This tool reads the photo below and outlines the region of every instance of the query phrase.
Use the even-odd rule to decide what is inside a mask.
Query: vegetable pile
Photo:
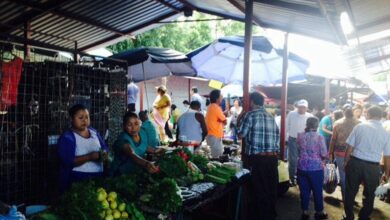
[[[78,183],[74,184],[72,188],[62,196],[58,203],[54,205],[48,214],[52,214],[64,217],[68,220],[87,220],[91,219],[98,220],[124,220],[128,219],[135,220],[146,220],[142,210],[152,209],[166,215],[173,212],[177,212],[181,207],[183,203],[183,197],[186,197],[185,191],[182,192],[178,185],[191,187],[191,189],[184,187],[188,192],[187,198],[191,195],[196,193],[200,194],[214,188],[215,184],[225,184],[231,181],[237,170],[233,168],[217,162],[211,162],[205,157],[198,155],[194,155],[185,148],[181,149],[177,149],[170,153],[163,155],[155,162],[161,171],[156,174],[150,174],[141,168],[130,175],[124,175],[117,177]],[[203,183],[204,180],[210,183]]]
[[[62,196],[59,202],[55,206],[54,213],[60,216],[65,216],[69,220],[76,220],[103,219],[100,215],[104,210],[103,204],[98,199],[98,193],[97,188],[94,182],[82,182],[73,184],[72,188]]]
[[[120,219],[129,219],[129,215],[126,211],[126,208],[127,204],[118,198],[118,194],[115,192],[109,192],[108,195],[106,191],[104,188],[100,188],[98,189],[97,190],[98,194],[97,199],[101,203],[104,210],[100,213],[100,217],[103,219],[107,220]]]
[[[141,196],[140,200],[146,205],[153,208],[158,210],[165,214],[171,213],[172,212],[176,212],[182,205],[182,199],[180,195],[180,190],[176,183],[174,179],[169,178],[165,178],[160,181],[156,182],[150,187],[149,186],[147,190],[144,195]]]
[[[163,174],[164,175],[171,178],[181,178],[179,177],[184,176],[187,174],[188,170],[185,160],[180,156],[175,154],[166,154],[156,163],[160,166],[160,170]]]

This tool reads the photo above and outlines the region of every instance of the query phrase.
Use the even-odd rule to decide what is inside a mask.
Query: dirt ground
[[[283,196],[278,199],[277,204],[278,216],[278,220],[299,220],[301,213],[300,204],[299,191],[298,187],[291,187],[287,193]],[[324,202],[325,210],[328,214],[330,220],[341,220],[343,215],[343,204],[341,200],[341,192],[339,186],[333,194],[326,194],[324,191]],[[374,211],[371,216],[371,220],[390,220],[390,204],[382,201],[377,198],[376,197],[374,205]],[[357,202],[357,206],[355,208],[355,217],[357,217],[357,214],[362,206],[362,192],[363,188],[361,188],[355,200]],[[314,204],[311,200],[311,213],[312,211],[311,219],[314,219]]]

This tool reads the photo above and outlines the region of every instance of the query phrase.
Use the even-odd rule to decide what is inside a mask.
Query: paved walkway
[[[277,207],[278,213],[278,220],[299,220],[301,213],[300,204],[299,191],[298,187],[291,187],[287,193],[282,197],[278,199]],[[325,210],[329,216],[329,220],[341,220],[343,213],[343,204],[341,201],[341,192],[339,186],[336,191],[332,194],[327,194],[324,192],[324,201]],[[374,211],[370,218],[373,220],[390,220],[390,204],[376,199],[374,205]],[[356,217],[358,212],[362,206],[362,188],[358,194],[355,201],[359,204],[355,209]],[[311,200],[312,219],[314,219],[314,205]]]

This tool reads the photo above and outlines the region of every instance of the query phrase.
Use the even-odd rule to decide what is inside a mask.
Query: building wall
[[[144,82],[137,83],[137,85],[141,90],[141,87],[145,85],[144,103],[143,108],[144,110],[153,108],[152,107],[157,94],[155,87],[162,85],[166,85],[168,92],[172,99],[172,104],[175,104],[179,109],[184,109],[182,102],[189,99],[188,89],[190,80],[190,89],[195,85],[198,89],[200,95],[204,96],[209,94],[212,89],[208,85],[208,81],[199,80],[193,79],[189,79],[184,77],[172,76],[161,78],[159,79],[149,80],[144,83]],[[140,97],[137,101],[136,110],[139,111],[140,109]]]

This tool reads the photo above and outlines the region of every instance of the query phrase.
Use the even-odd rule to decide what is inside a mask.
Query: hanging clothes
[[[2,72],[1,77],[0,110],[1,111],[5,110],[7,107],[15,105],[17,103],[18,89],[19,84],[21,76],[23,61],[20,57],[15,57],[12,61],[8,62],[2,62],[1,69]]]

